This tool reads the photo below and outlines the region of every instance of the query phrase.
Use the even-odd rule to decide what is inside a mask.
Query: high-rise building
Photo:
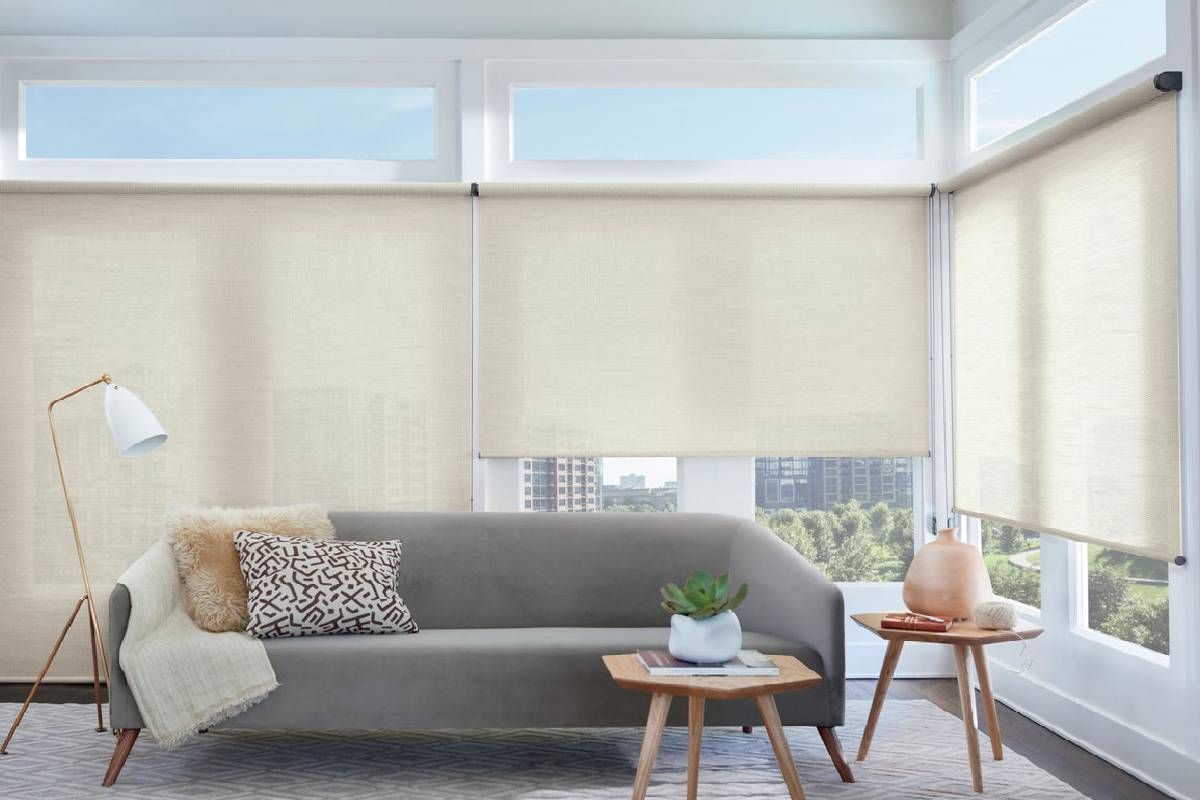
[[[564,457],[560,458],[522,458],[523,508],[529,511],[587,512],[600,510],[600,460],[595,458]]]
[[[756,460],[756,505],[766,510],[782,508],[824,510],[853,499],[864,505],[882,502],[892,506],[907,507],[912,505],[912,479],[913,461],[909,458],[825,458],[761,457]]]

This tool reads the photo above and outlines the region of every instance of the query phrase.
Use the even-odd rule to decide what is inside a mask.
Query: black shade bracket
[[[1166,71],[1156,74],[1153,80],[1154,88],[1162,92],[1177,92],[1182,90],[1182,71]]]
[[[476,182],[472,182],[470,186],[470,192],[471,196],[475,197],[479,197],[479,184]]]

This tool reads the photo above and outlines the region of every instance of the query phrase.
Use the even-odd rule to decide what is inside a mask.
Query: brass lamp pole
[[[121,455],[132,456],[148,453],[163,443],[168,436],[150,410],[130,391],[115,384],[107,373],[96,379],[58,397],[49,403],[47,413],[53,447],[83,584],[84,594],[76,602],[31,689],[0,747],[0,754],[6,754],[8,745],[51,666],[60,648],[83,605],[87,604],[93,679],[93,694],[97,709],[97,732],[105,731],[101,698],[99,668],[102,663],[106,685],[109,678],[109,666],[95,607],[95,602],[74,508],[67,488],[53,413],[56,404],[100,384],[106,385],[105,407],[108,424]]]

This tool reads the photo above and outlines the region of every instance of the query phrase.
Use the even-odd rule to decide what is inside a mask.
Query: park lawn
[[[1130,587],[1131,593],[1150,601],[1154,601],[1166,598],[1168,594],[1168,586],[1163,584],[1150,584],[1130,583]]]

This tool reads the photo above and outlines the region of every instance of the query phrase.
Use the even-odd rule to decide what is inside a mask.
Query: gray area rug
[[[94,707],[80,705],[38,705],[31,708],[5,756],[0,757],[0,797],[9,800],[53,800],[79,798],[207,798],[212,800],[341,798],[363,800],[390,798],[567,800],[571,798],[629,798],[641,741],[641,730],[620,728],[342,734],[217,731],[197,737],[174,753],[161,752],[149,738],[138,742],[116,787],[106,790],[99,787],[115,739],[95,731]],[[787,729],[807,797],[856,799],[978,797],[971,788],[961,721],[926,701],[888,699],[867,762],[851,762],[858,783],[840,783],[814,728]],[[703,739],[700,796],[707,798],[787,798],[765,731],[760,727],[748,736],[733,728],[706,728]],[[1065,800],[1083,795],[1006,748],[1004,761],[992,762],[986,734],[980,733],[986,797],[996,800]],[[681,798],[686,796],[686,729],[670,727],[664,736],[649,794],[651,798]],[[847,701],[847,725],[839,730],[845,750],[852,759],[870,705],[864,701]],[[18,709],[18,704],[0,704],[0,724],[6,728]]]

